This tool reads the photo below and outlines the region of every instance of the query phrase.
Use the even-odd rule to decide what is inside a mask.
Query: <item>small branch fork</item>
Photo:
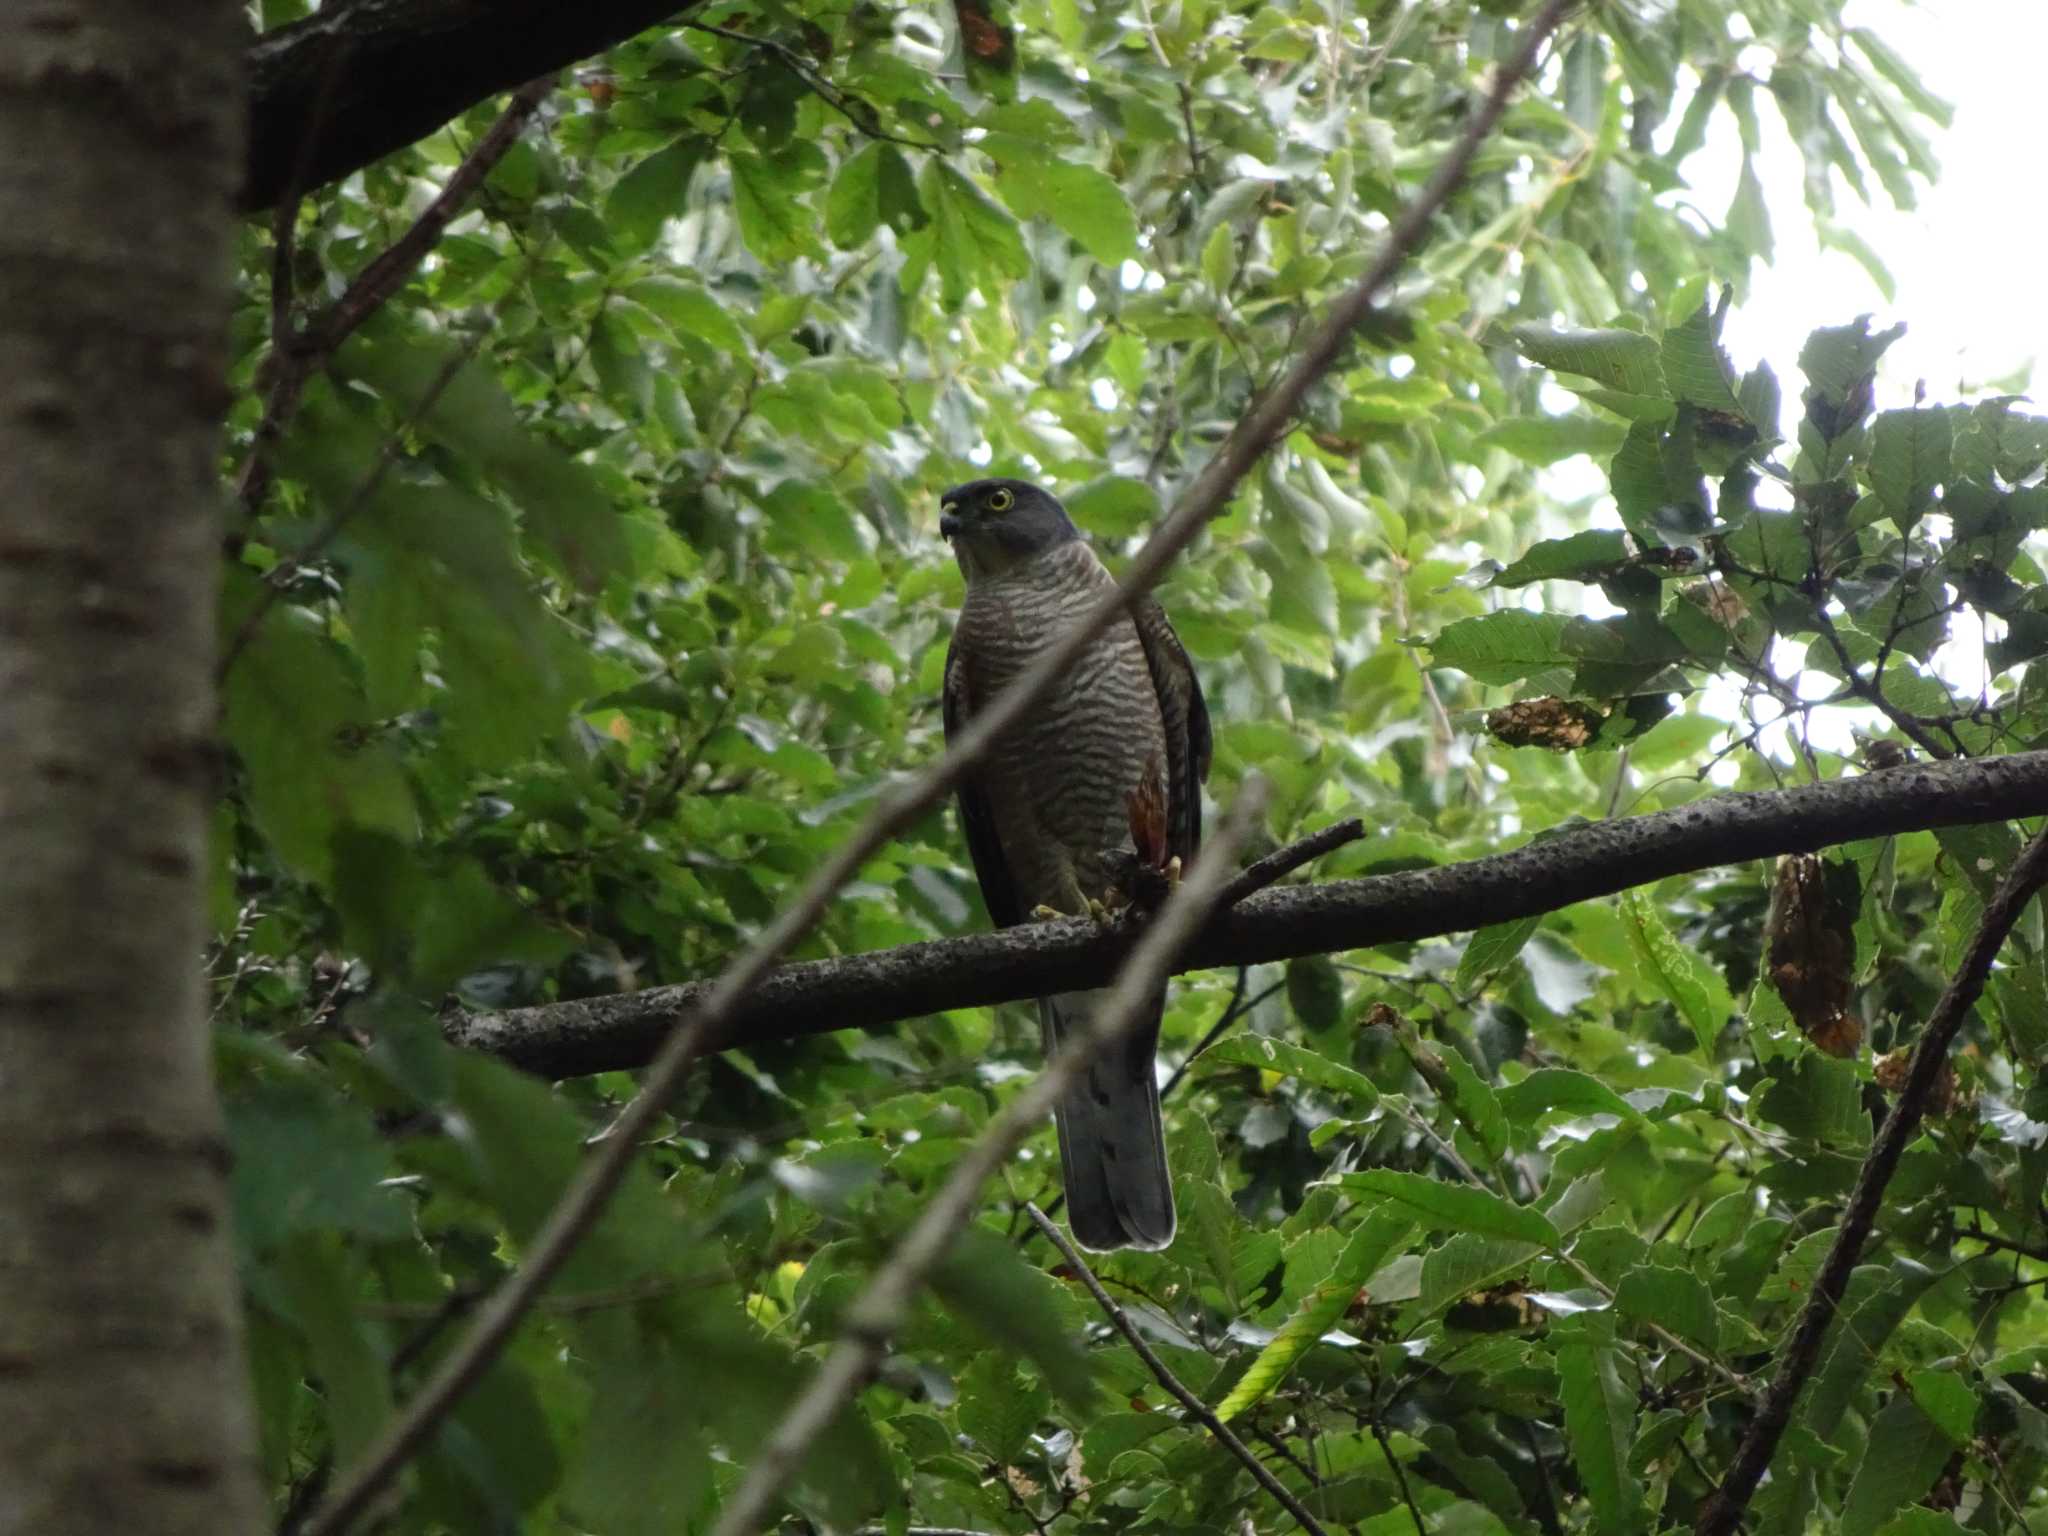
[[[1026,1203],[1026,1213],[1082,1281],[1103,1312],[1166,1391],[1225,1448],[1310,1536],[1327,1536],[1317,1519],[1202,1400],[1182,1383],[1139,1333],[1126,1313],[1107,1292],[1070,1240],[1035,1204]]]
[[[1228,819],[1145,930],[1088,1030],[1054,1055],[1043,1072],[996,1116],[982,1137],[963,1155],[942,1187],[848,1311],[843,1334],[811,1382],[752,1457],[744,1480],[726,1503],[712,1536],[750,1536],[765,1520],[810,1446],[872,1375],[928,1277],[970,1218],[984,1183],[1040,1125],[1058,1101],[1101,1054],[1128,1032],[1170,973],[1176,953],[1199,929],[1221,898],[1234,852],[1263,805],[1264,788],[1256,779],[1248,783]]]
[[[1122,617],[1132,600],[1150,589],[1181,550],[1228,504],[1243,479],[1290,427],[1310,390],[1334,366],[1350,334],[1422,241],[1573,0],[1549,0],[1523,28],[1512,56],[1496,68],[1491,85],[1434,173],[1394,222],[1368,270],[1330,309],[1287,372],[1245,415],[1144,547],[1130,560],[1118,587],[984,709],[937,762],[882,796],[862,825],[826,859],[800,892],[727,967],[696,1010],[671,1033],[648,1067],[639,1090],[572,1177],[509,1277],[483,1304],[438,1366],[307,1525],[306,1536],[338,1536],[359,1519],[504,1349],[518,1324],[594,1223],[686,1072],[773,964],[810,930],[842,886],[891,838],[950,791],[1014,724],[1064,678],[1085,647]]]
[[[346,339],[402,288],[427,254],[514,143],[556,84],[551,74],[519,87],[503,112],[451,174],[441,191],[403,235],[361,270],[340,297],[302,328],[291,321],[291,268],[298,199],[290,196],[278,209],[272,271],[272,377],[268,399],[235,492],[245,519],[259,509],[272,480],[271,456],[309,381]]]
[[[1773,1378],[1719,1488],[1702,1505],[1694,1528],[1695,1536],[1732,1536],[1773,1456],[1800,1395],[1816,1364],[1845,1287],[1871,1232],[1885,1191],[1908,1141],[1918,1127],[1955,1038],[1981,994],[2004,939],[2048,877],[2048,831],[2029,843],[1990,899],[1972,942],[1922,1031],[1909,1063],[1905,1083],[1876,1137],[1843,1212],[1836,1238],[1825,1258]]]

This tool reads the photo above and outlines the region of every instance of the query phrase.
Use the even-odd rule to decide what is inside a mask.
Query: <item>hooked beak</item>
[[[939,525],[941,536],[950,541],[963,531],[963,522],[957,514],[958,502],[949,501],[942,504]]]

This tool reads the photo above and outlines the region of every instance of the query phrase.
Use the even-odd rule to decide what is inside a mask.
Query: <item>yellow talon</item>
[[[1059,921],[1063,920],[1068,916],[1043,902],[1034,907],[1029,915],[1031,920],[1040,922]]]

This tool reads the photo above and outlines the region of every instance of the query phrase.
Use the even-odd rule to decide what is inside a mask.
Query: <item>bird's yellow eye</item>
[[[987,505],[992,511],[1000,513],[1009,510],[1014,502],[1014,494],[1007,489],[997,489],[991,493],[987,499]]]

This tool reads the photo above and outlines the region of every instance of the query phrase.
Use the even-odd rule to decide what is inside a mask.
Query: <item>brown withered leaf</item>
[[[1680,595],[1723,628],[1733,630],[1748,616],[1748,609],[1740,595],[1723,582],[1709,579],[1690,583],[1680,589]]]
[[[1605,719],[1599,711],[1581,703],[1556,697],[1544,697],[1514,702],[1490,712],[1486,718],[1487,732],[1507,746],[1538,746],[1560,752],[1582,749],[1595,739]]]
[[[1837,1057],[1853,1057],[1860,1047],[1864,1029],[1851,1010],[1855,948],[1853,928],[1857,904],[1857,877],[1854,865],[1830,864],[1814,854],[1781,857],[1776,868],[1767,932],[1766,967],[1772,984],[1801,1029],[1817,1048]]]
[[[1013,59],[1014,42],[1012,30],[997,21],[987,0],[955,0],[955,10],[964,49],[974,58],[1007,71]]]
[[[1879,1088],[1894,1097],[1904,1090],[1912,1051],[1911,1047],[1901,1047],[1876,1059],[1873,1064],[1873,1078]],[[1925,1112],[1936,1117],[1945,1117],[1955,1112],[1961,1101],[1959,1080],[1951,1063],[1944,1061],[1929,1094]]]

